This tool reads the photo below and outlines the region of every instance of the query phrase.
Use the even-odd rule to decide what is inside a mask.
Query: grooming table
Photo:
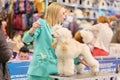
[[[84,73],[82,74],[77,74],[70,77],[61,77],[58,75],[52,75],[49,77],[54,78],[61,80],[109,80],[111,79],[109,78],[114,78],[110,80],[119,80],[118,78],[120,75],[120,74],[108,73],[100,73],[96,76],[90,75],[90,73]]]
[[[119,67],[120,69],[120,57],[116,57],[108,56],[110,57],[106,56],[108,57],[97,57],[95,58],[99,61],[100,65],[100,71],[98,75],[96,76],[91,75],[90,71],[89,73],[90,69],[87,67],[84,69],[86,72],[80,75],[81,74],[77,74],[70,77],[61,77],[58,75],[51,75],[50,77],[59,79],[60,80],[120,80],[120,71],[119,74],[116,74],[116,71]]]

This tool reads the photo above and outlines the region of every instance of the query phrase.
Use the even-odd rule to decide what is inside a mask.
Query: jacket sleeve
[[[7,43],[4,35],[2,30],[0,28],[0,63],[4,63],[8,61],[9,61],[10,57],[11,59],[12,53],[12,48],[11,50]]]
[[[31,42],[40,35],[41,31],[41,28],[38,28],[34,33],[34,35],[30,35],[30,30],[24,35],[23,40],[24,43],[30,43]],[[38,19],[40,20],[36,21],[42,25],[44,23],[42,21],[44,20]]]
[[[39,36],[40,34],[41,29],[40,28],[36,30],[34,34],[35,35],[30,35],[30,32],[29,31],[24,35],[23,40],[24,43],[28,43],[32,42],[36,37],[37,39],[38,34]]]

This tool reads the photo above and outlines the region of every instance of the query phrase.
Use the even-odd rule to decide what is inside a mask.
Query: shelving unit
[[[79,13],[75,14],[77,19],[80,20],[87,20],[88,19],[95,20],[100,16],[108,16],[108,17],[112,15],[118,14],[120,12],[119,7],[120,9],[120,1],[118,0],[58,0],[56,1],[70,8],[74,11],[77,10],[79,10],[84,13],[82,14],[80,13],[82,15],[85,17],[78,17],[77,14],[79,14]],[[88,14],[82,11],[84,10],[88,10],[89,11],[88,15],[89,14],[87,17],[83,15],[84,14]]]

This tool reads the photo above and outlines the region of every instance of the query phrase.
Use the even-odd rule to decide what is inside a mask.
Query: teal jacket
[[[32,37],[29,33],[29,31],[25,34],[23,40],[25,43],[29,43],[33,41],[34,41],[34,53],[33,58],[31,62],[28,70],[28,74],[31,75],[46,77],[48,77],[50,73],[51,74],[57,74],[58,70],[57,72],[57,57],[56,57],[54,49],[52,48],[52,44],[54,40],[52,37],[52,30],[50,26],[49,26],[45,20],[41,19],[39,19],[38,22],[39,23],[41,24],[41,28],[38,28],[35,32],[33,36]]]

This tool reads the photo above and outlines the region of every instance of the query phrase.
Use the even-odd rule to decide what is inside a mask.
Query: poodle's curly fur
[[[55,47],[55,51],[58,59],[58,71],[61,76],[70,76],[74,74],[75,65],[74,64],[74,58],[79,57],[77,56],[81,55],[85,58],[84,59],[91,67],[92,72],[96,74],[97,73],[99,72],[99,62],[92,56],[88,46],[85,44],[80,43],[74,39],[72,37],[71,31],[66,28],[61,27],[63,26],[57,25],[53,27],[53,34],[52,36],[56,39],[54,43],[53,41],[52,47],[53,46],[54,49]],[[77,69],[80,70],[82,69]]]

